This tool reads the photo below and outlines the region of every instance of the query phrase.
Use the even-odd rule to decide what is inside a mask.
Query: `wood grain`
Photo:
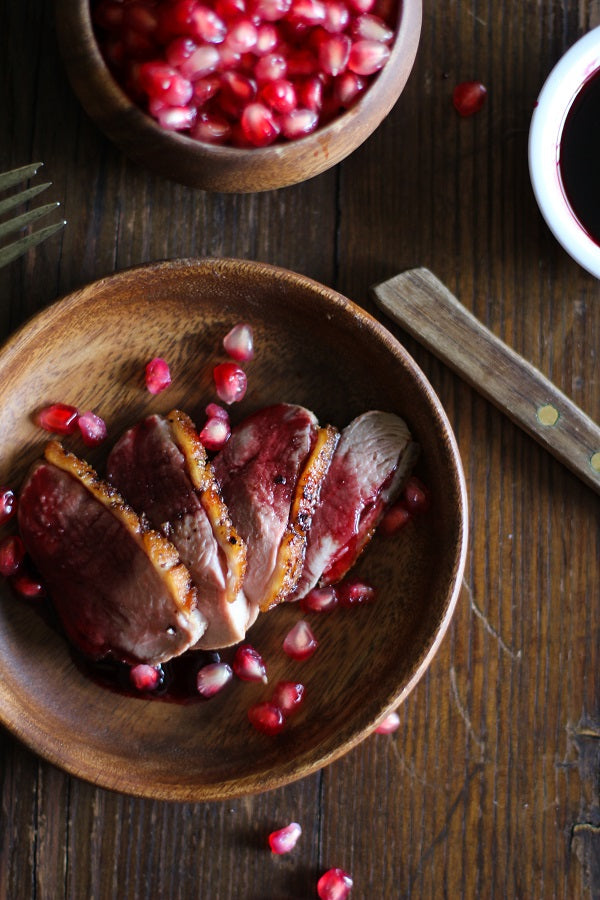
[[[385,322],[422,366],[451,418],[466,470],[471,538],[463,591],[449,632],[425,677],[401,707],[399,732],[371,737],[336,763],[304,780],[242,801],[176,804],[125,797],[70,777],[33,754],[5,730],[0,737],[0,896],[14,898],[215,898],[219,900],[303,900],[316,896],[315,881],[324,868],[340,864],[354,876],[352,900],[441,897],[594,900],[598,895],[600,696],[600,519],[597,496],[399,326]],[[561,53],[600,19],[596,0],[546,0],[426,4],[417,62],[396,107],[376,132],[343,163],[301,185],[255,195],[209,194],[175,185],[129,163],[79,108],[60,62],[51,5],[25,0],[0,4],[1,170],[43,158],[50,200],[61,200],[68,223],[64,233],[0,273],[0,330],[4,336],[57,297],[126,266],[168,257],[216,255],[257,259],[288,267],[335,288],[380,317],[368,289],[406,269],[427,266],[481,322],[541,371],[596,422],[600,417],[600,285],[564,255],[543,222],[530,189],[527,167],[527,130],[536,94]],[[456,82],[480,78],[489,89],[485,108],[471,120],[456,117],[449,98]],[[294,819],[304,831],[294,853],[274,860],[264,844],[269,829]]]

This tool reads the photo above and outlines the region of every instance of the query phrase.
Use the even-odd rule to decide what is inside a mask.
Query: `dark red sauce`
[[[586,81],[578,93],[565,119],[560,142],[559,169],[565,195],[575,216],[585,230],[594,241],[600,244],[600,68]]]

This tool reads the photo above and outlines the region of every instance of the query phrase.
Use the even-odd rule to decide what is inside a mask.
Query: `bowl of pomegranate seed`
[[[223,192],[244,192],[274,189],[306,180],[337,164],[368,138],[394,106],[411,72],[420,36],[422,0],[208,0],[94,0],[58,0],[56,6],[58,35],[68,75],[85,109],[101,128],[129,157],[163,176],[193,187]]]
[[[467,523],[464,477],[455,439],[441,404],[412,358],[386,329],[349,299],[303,276],[258,262],[208,259],[167,261],[120,272],[68,295],[29,321],[0,349],[0,376],[4,389],[0,420],[0,722],[37,753],[82,779],[133,795],[188,801],[223,799],[273,788],[316,771],[366,739],[379,740],[397,726],[395,711],[428,667],[447,629],[457,600],[465,560]]]

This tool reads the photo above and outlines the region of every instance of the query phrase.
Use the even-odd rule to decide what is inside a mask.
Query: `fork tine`
[[[37,162],[15,169],[9,171],[0,175],[0,190],[5,190],[35,175],[40,167],[43,166],[43,163]]]
[[[24,204],[51,186],[51,182],[41,184],[31,187],[23,191],[8,197],[0,201],[0,216],[7,212],[20,205]]]
[[[31,248],[37,245],[60,230],[67,224],[65,219],[59,222],[45,227],[14,242],[0,249],[0,267],[8,264]]]
[[[42,206],[34,208],[14,218],[0,224],[0,239],[7,235],[17,231],[29,224],[46,215],[57,208],[61,204],[57,201]]]

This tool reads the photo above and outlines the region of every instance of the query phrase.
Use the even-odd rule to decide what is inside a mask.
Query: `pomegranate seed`
[[[229,405],[242,399],[246,393],[247,385],[247,380],[245,372],[238,366],[234,363],[225,362],[214,367],[213,374],[217,394],[221,400]]]
[[[384,20],[377,16],[369,14],[364,14],[355,19],[352,24],[351,31],[353,39],[364,39],[377,41],[385,43],[390,43],[394,35],[393,31]]]
[[[330,611],[336,608],[338,604],[338,597],[336,591],[333,587],[328,587],[324,588],[314,588],[300,600],[300,606],[304,612],[325,612]]]
[[[230,666],[225,663],[219,662],[209,664],[200,668],[197,674],[197,689],[200,694],[206,698],[210,698],[220,691],[229,682],[233,676],[233,672]]]
[[[223,42],[227,33],[227,27],[224,21],[219,17],[215,11],[205,6],[197,5],[191,14],[189,28],[191,35],[207,43],[218,44]]]
[[[234,69],[241,65],[241,55],[239,52],[233,51],[228,45],[224,44],[219,48],[219,63],[218,68],[222,71],[226,71],[230,69]]]
[[[20,569],[25,559],[25,548],[22,539],[17,535],[11,535],[4,538],[0,543],[0,574],[6,577],[14,576]]]
[[[218,144],[224,143],[231,136],[231,126],[228,120],[224,117],[215,113],[213,114],[204,113],[198,116],[197,120],[190,133],[193,138],[202,142]]]
[[[378,726],[374,729],[375,733],[382,734],[390,734],[398,730],[400,723],[400,719],[397,712],[393,711],[386,716]]]
[[[288,113],[295,109],[297,105],[297,101],[296,92],[293,84],[286,79],[277,79],[266,84],[262,89],[259,98],[269,105],[274,112],[281,113]]]
[[[244,15],[246,11],[246,5],[245,0],[218,0],[215,4],[215,12],[225,21],[237,20],[239,17]]]
[[[293,139],[301,137],[314,131],[318,123],[318,114],[314,110],[306,109],[295,109],[288,114],[281,117],[280,121],[282,134],[289,139]]]
[[[353,880],[345,871],[340,868],[332,868],[323,874],[318,881],[317,886],[317,890],[320,900],[345,900],[349,895],[353,884]]]
[[[170,105],[177,106],[185,106],[193,96],[193,88],[191,82],[173,67],[163,63],[153,61],[142,63],[139,69],[139,85],[152,98],[158,99]]]
[[[317,76],[310,76],[298,80],[295,85],[298,105],[299,107],[319,112],[322,107],[323,101],[323,81]]]
[[[292,4],[292,0],[254,0],[251,6],[252,13],[264,22],[274,22],[283,18],[289,11]]]
[[[222,83],[222,87],[228,91],[230,97],[238,104],[247,104],[256,98],[257,89],[256,82],[252,79],[236,71],[224,72],[221,79]],[[220,102],[224,99],[221,94]]]
[[[254,355],[253,338],[253,332],[251,326],[245,323],[239,323],[232,328],[226,335],[223,340],[223,345],[227,354],[237,361],[248,361],[252,359]]]
[[[158,23],[158,19],[156,13],[146,4],[139,2],[132,2],[127,5],[123,12],[123,20],[124,24],[135,31],[139,32],[146,35],[152,35],[156,30]]]
[[[246,138],[254,145],[258,147],[267,146],[275,140],[279,133],[280,129],[270,109],[263,104],[257,102],[248,104],[243,110],[241,118],[241,128]]]
[[[256,730],[269,735],[274,735],[282,731],[285,725],[285,719],[281,710],[277,707],[267,702],[263,702],[251,706],[248,710],[248,717],[250,722]]]
[[[390,536],[395,534],[412,518],[411,513],[407,508],[402,499],[391,506],[384,515],[378,527],[378,532],[385,536]]]
[[[222,407],[215,403],[209,403],[205,409],[206,415],[211,418],[221,419],[229,423],[229,413]]]
[[[470,116],[480,111],[484,104],[487,96],[487,90],[483,84],[475,81],[459,83],[454,89],[452,97],[453,104],[456,110],[461,116],[466,117]]]
[[[275,687],[270,703],[280,708],[286,718],[287,718],[299,709],[304,700],[305,689],[304,684],[286,681],[280,681]]]
[[[192,97],[195,97],[195,87],[194,83],[200,79],[212,73],[218,68],[221,61],[221,53],[215,46],[209,45],[205,45],[199,47],[185,60],[180,64],[180,71],[192,84]]]
[[[211,417],[206,422],[199,435],[200,441],[207,450],[215,452],[221,450],[230,437],[231,433],[229,422],[219,417]]]
[[[347,0],[347,4],[351,13],[359,15],[371,12],[375,5],[375,0]]]
[[[56,434],[67,435],[75,433],[77,429],[77,420],[79,413],[76,407],[61,403],[56,403],[40,410],[36,417],[36,421],[39,426],[45,430]]]
[[[244,53],[251,50],[255,47],[258,36],[256,27],[252,21],[248,19],[239,19],[230,26],[226,39],[227,46],[236,52]]]
[[[311,26],[318,25],[324,22],[326,17],[325,4],[318,0],[293,0],[290,12],[288,17],[291,22],[297,22]]]
[[[153,666],[145,664],[138,664],[131,668],[129,674],[130,682],[135,689],[141,692],[150,692],[155,690],[159,687],[163,680],[163,671],[161,666]]]
[[[426,488],[416,477],[412,476],[408,480],[403,493],[403,497],[406,504],[410,511],[415,512],[425,511],[429,505],[429,495]]]
[[[337,35],[332,35],[325,40],[321,42],[319,49],[319,61],[322,69],[326,74],[337,75],[344,71],[348,63],[351,46],[351,42],[349,36],[342,34]]]
[[[325,18],[323,22],[323,28],[330,33],[340,33],[344,31],[350,20],[350,15],[347,7],[345,3],[335,0],[331,0],[325,4]]]
[[[348,65],[349,69],[359,75],[368,75],[373,74],[383,68],[389,57],[390,51],[388,46],[378,41],[366,40],[359,40],[352,44],[349,56]]]
[[[83,441],[88,446],[97,446],[107,437],[107,428],[103,419],[91,411],[86,411],[79,416],[77,420],[77,424],[80,430]]]
[[[44,587],[40,580],[30,573],[23,571],[18,571],[10,580],[11,585],[18,594],[27,599],[35,600],[44,598],[47,595]]]
[[[232,665],[233,670],[237,677],[244,681],[260,681],[264,683],[268,681],[265,663],[261,655],[250,644],[241,644],[236,651]]]
[[[206,102],[218,93],[221,84],[219,76],[210,76],[201,78],[194,82],[194,92],[193,101],[199,107],[203,106]],[[199,115],[195,128],[197,128],[201,118]]]
[[[361,605],[367,605],[375,601],[376,595],[375,589],[371,586],[359,580],[347,580],[340,583],[337,587],[337,592],[340,605],[344,607],[351,607]]]
[[[302,833],[301,826],[297,823],[293,822],[288,825],[269,834],[268,841],[271,850],[274,854],[281,855],[290,852],[295,846]]]
[[[341,107],[346,108],[351,106],[365,89],[365,80],[353,72],[347,71],[335,79],[333,91],[334,96]]]
[[[295,660],[302,661],[312,656],[318,647],[318,643],[308,623],[304,620],[300,620],[289,632],[286,636],[283,643],[283,648],[286,654]]]
[[[167,45],[165,52],[165,56],[168,64],[173,67],[178,68],[189,59],[198,48],[198,44],[189,37],[177,37]]]
[[[280,53],[275,52],[263,56],[259,58],[254,69],[254,74],[258,83],[262,83],[277,80],[285,77],[287,72],[288,64],[284,56]]]
[[[13,490],[6,487],[0,487],[0,525],[4,524],[15,514],[17,506],[17,499]]]
[[[191,128],[195,123],[197,116],[197,111],[195,107],[169,107],[158,112],[156,117],[159,124],[164,130],[173,131],[180,131]]]
[[[146,365],[145,372],[145,381],[148,391],[152,394],[157,394],[168,388],[171,383],[171,376],[169,367],[167,363],[163,358],[155,357]]]
[[[290,77],[309,76],[318,73],[318,61],[312,50],[302,49],[289,54],[287,60],[287,72]]]
[[[279,42],[279,34],[275,26],[268,22],[264,22],[257,27],[257,40],[253,51],[256,56],[262,57],[272,52],[277,46]]]

